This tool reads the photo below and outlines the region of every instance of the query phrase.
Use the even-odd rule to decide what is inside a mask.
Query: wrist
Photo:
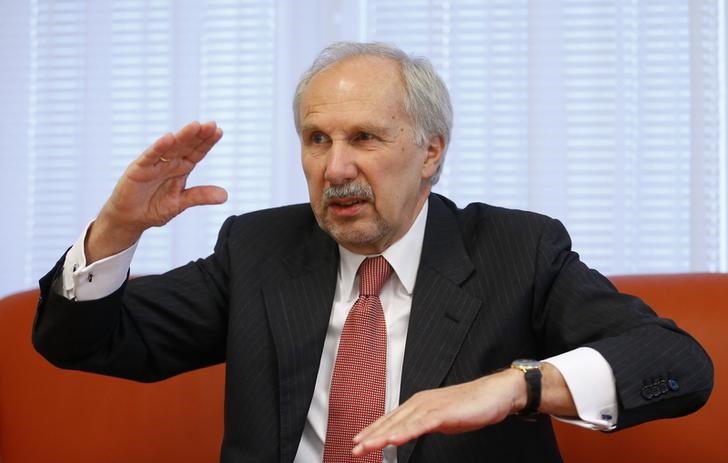
[[[526,382],[522,372],[513,368],[507,368],[498,373],[508,380],[509,386],[508,390],[511,391],[511,405],[509,415],[516,415],[526,406],[528,399]]]
[[[553,365],[543,361],[542,366],[543,377],[542,382],[542,393],[540,412],[558,416],[569,417],[576,417],[578,416],[574,401],[569,388],[559,370]]]
[[[522,391],[525,384],[525,394],[519,394],[517,413],[523,415],[532,415],[538,413],[541,404],[542,392],[542,363],[536,360],[526,359],[519,359],[512,362],[510,369],[520,375],[522,387],[518,388]],[[523,399],[525,395],[525,404]]]
[[[130,230],[122,226],[115,226],[101,214],[91,224],[88,229],[84,241],[84,250],[86,265],[116,254],[125,250],[132,246],[138,241],[141,236],[141,232],[134,230]]]

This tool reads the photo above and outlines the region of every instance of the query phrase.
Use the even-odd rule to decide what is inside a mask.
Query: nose
[[[334,185],[344,184],[352,181],[357,177],[358,171],[355,160],[355,152],[345,141],[334,141],[330,149],[326,164],[325,172],[324,176],[325,180]]]

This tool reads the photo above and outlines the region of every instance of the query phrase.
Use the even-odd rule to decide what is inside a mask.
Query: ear
[[[440,135],[430,137],[426,149],[426,153],[422,168],[422,179],[430,179],[434,176],[443,160],[443,156],[445,147],[445,143],[444,136]]]

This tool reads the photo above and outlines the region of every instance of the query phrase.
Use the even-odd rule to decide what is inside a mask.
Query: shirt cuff
[[[615,429],[618,417],[618,411],[615,380],[611,367],[601,354],[593,348],[581,347],[574,350],[549,358],[543,361],[554,366],[562,375],[570,391],[576,407],[579,419],[571,419],[555,417],[559,420],[594,430],[606,431]]]
[[[87,266],[84,250],[84,243],[91,221],[78,239],[67,253],[64,261],[62,277],[63,285],[61,294],[69,300],[83,301],[99,299],[109,295],[121,287],[125,280],[138,242],[121,252],[95,262]]]

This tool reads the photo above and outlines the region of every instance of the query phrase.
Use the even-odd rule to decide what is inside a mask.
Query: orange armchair
[[[30,336],[39,291],[31,290],[0,299],[0,463],[120,463],[124,462],[155,463],[172,461],[204,463],[218,462],[223,429],[224,368],[220,366],[200,370],[152,384],[144,384],[92,374],[58,369],[42,358],[31,346]]]
[[[612,433],[601,433],[579,428],[554,420],[554,425],[562,455],[566,462],[579,462],[602,463],[654,462],[667,463],[688,462],[707,463],[728,461],[728,441],[726,429],[726,418],[728,414],[728,385],[722,382],[728,363],[728,274],[678,274],[674,275],[642,275],[613,277],[609,278],[621,292],[639,296],[661,316],[675,320],[677,324],[694,336],[707,351],[714,363],[714,389],[706,405],[694,414],[677,419],[662,420]]]
[[[40,357],[31,346],[30,337],[38,291],[32,290],[0,299],[0,463],[98,463],[153,463],[176,461],[208,463],[218,461],[223,422],[224,371],[222,366],[204,369],[152,384],[143,384],[91,374],[57,369]],[[728,408],[728,387],[722,383],[723,368],[728,368],[728,274],[687,274],[677,275],[615,277],[611,280],[624,292],[640,296],[660,314],[674,319],[700,341],[712,357],[715,367],[715,388],[707,405],[695,414],[675,420],[664,420],[614,433],[598,433],[555,422],[558,440],[566,462],[708,462],[727,461],[728,443],[723,426]]]

